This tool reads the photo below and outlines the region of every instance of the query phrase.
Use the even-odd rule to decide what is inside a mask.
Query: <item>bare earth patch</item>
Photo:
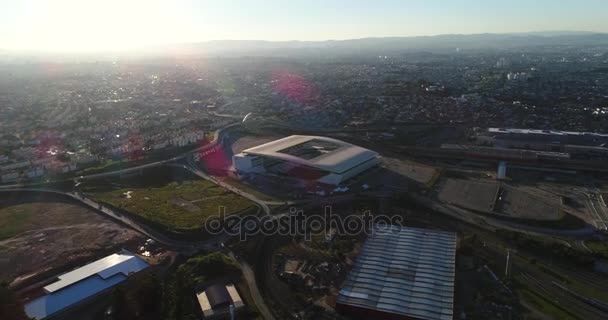
[[[496,211],[502,214],[519,219],[542,220],[557,220],[562,219],[563,215],[560,209],[560,201],[558,197],[552,196],[545,196],[541,197],[539,193],[535,194],[527,192],[508,186],[503,186],[501,195],[497,202]]]
[[[123,244],[141,237],[138,233],[109,220],[95,212],[77,205],[58,202],[46,202],[39,202],[19,204],[0,203],[0,260],[0,278],[12,280],[17,277],[23,279],[48,270],[59,267],[77,259],[95,255],[95,251]]]
[[[494,211],[494,205],[499,186],[495,181],[480,182],[467,180],[453,179],[448,179],[440,188],[438,192],[439,199],[444,202],[457,205],[465,208],[489,213]]]
[[[393,171],[399,174],[422,184],[426,184],[430,182],[434,177],[437,174],[437,170],[433,167],[407,160],[387,157],[383,157],[383,164],[388,170]]]

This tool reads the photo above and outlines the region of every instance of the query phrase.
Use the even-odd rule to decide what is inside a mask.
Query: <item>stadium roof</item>
[[[25,305],[25,310],[28,316],[40,320],[104,291],[127,279],[128,275],[138,272],[148,267],[147,263],[133,254],[126,252],[121,252],[104,258],[60,276],[58,281],[49,285],[44,288],[48,294],[33,300]]]
[[[293,135],[242,151],[242,153],[276,158],[281,160],[288,161],[315,168],[335,173],[341,173],[378,156],[376,152],[328,137]],[[292,149],[296,148],[299,146],[305,147],[309,149],[319,151],[313,157],[305,158],[293,153]]]
[[[365,243],[338,297],[337,303],[344,305],[425,320],[453,320],[453,303],[455,268],[456,235],[453,233],[421,229],[390,226],[382,230],[377,226]]]

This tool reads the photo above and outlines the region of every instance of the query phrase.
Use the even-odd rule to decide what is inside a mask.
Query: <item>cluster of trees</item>
[[[152,320],[196,320],[200,318],[198,305],[194,297],[196,286],[211,279],[228,276],[240,276],[240,269],[234,260],[221,253],[212,253],[208,255],[193,257],[182,264],[163,281],[148,272],[138,276],[129,282],[128,286],[115,289],[113,294],[114,320],[135,320],[139,319]]]
[[[0,285],[0,319],[4,319],[25,320],[29,319],[25,313],[23,304],[13,291],[9,288],[8,283],[2,282]]]
[[[506,240],[515,245],[518,249],[531,252],[538,255],[556,258],[562,260],[563,262],[573,264],[582,267],[592,267],[595,259],[591,254],[585,253],[559,243],[546,241],[539,238],[526,235],[522,233],[504,230],[498,230],[497,234]]]
[[[170,320],[175,320],[179,319],[190,320],[198,319],[197,313],[199,309],[194,298],[195,286],[217,277],[240,275],[240,269],[234,260],[221,253],[213,253],[208,255],[191,258],[185,263],[179,266],[177,269],[166,282],[164,288],[165,297],[163,300],[163,319]]]

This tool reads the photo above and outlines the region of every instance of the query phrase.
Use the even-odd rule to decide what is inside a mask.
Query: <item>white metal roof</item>
[[[494,133],[507,133],[528,134],[549,135],[560,136],[564,136],[568,135],[577,136],[586,135],[607,138],[608,134],[605,134],[586,132],[564,131],[554,130],[525,129],[513,128],[488,128],[487,132]]]
[[[121,274],[128,276],[129,274],[137,272],[147,267],[146,263],[132,254],[127,252],[121,252],[106,257],[82,267],[62,275],[58,277],[58,281],[44,287],[44,290],[48,293],[52,293],[90,277],[94,275],[97,275],[103,279],[107,279],[117,274]]]
[[[373,233],[365,243],[352,270],[339,293],[337,303],[402,315],[427,320],[453,320],[453,303],[455,268],[456,234],[448,232],[393,226],[376,226]]]
[[[311,167],[335,173],[341,173],[378,156],[376,152],[332,138],[317,136],[292,135],[287,137],[254,147],[243,151],[242,154],[249,154],[270,157],[292,162]],[[314,140],[332,143],[339,147],[336,149],[311,159],[306,159],[280,152],[281,150]]]

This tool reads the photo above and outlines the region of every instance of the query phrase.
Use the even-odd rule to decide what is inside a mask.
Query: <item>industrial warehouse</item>
[[[395,226],[383,227],[376,226],[373,232],[365,243],[337,299],[336,310],[355,319],[372,319],[449,320],[453,319],[456,237],[454,233],[422,229],[399,227]]]
[[[330,185],[337,185],[379,164],[379,158],[376,152],[341,141],[326,137],[293,135],[288,137],[245,150],[233,156],[233,165],[237,174],[243,174],[260,173],[292,177],[307,180],[311,180]]]
[[[27,316],[39,320],[53,316],[95,296],[107,290],[124,281],[131,275],[145,269],[149,266],[145,261],[126,251],[113,254],[82,267],[64,274],[58,277],[57,281],[45,286],[43,295],[32,300],[25,305],[25,309]]]

